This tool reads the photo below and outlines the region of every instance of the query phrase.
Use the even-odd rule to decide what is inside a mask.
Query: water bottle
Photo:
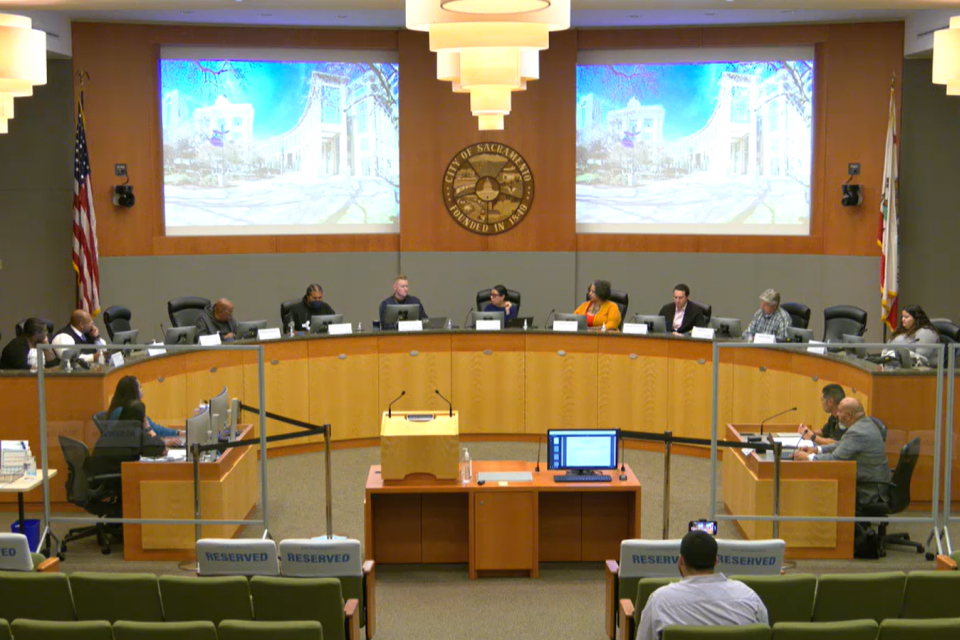
[[[36,459],[33,455],[29,447],[26,452],[26,463],[25,474],[30,477],[33,477],[37,476],[37,470]]]
[[[357,333],[362,333],[363,331],[363,324],[362,322],[358,322],[357,327]]]
[[[528,323],[526,318],[524,318],[523,323],[523,329],[525,332],[528,328]]]
[[[445,324],[445,328],[448,330],[451,330],[452,328],[452,320],[448,317]]]
[[[460,471],[460,479],[462,484],[469,484],[472,480],[472,464],[469,453],[466,447],[464,447],[461,452]]]
[[[604,323],[601,327],[601,332],[605,332],[607,331],[606,324]]]
[[[294,337],[295,335],[295,324],[293,320],[290,320],[288,324],[288,336],[290,337]]]

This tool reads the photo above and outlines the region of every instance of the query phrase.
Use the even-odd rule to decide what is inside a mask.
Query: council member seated
[[[902,310],[900,327],[892,334],[889,344],[899,345],[908,344],[936,344],[940,342],[940,336],[938,331],[922,308],[918,305],[908,305]],[[922,365],[929,365],[931,361],[935,359],[936,350],[932,348],[917,347],[911,350]],[[895,350],[884,350],[883,355],[893,357],[897,355]]]
[[[70,324],[56,332],[53,337],[51,344],[55,346],[96,345],[106,344],[104,340],[100,338],[98,329],[89,313],[78,308],[71,315]],[[84,362],[93,362],[98,353],[92,350],[81,352],[80,357]],[[58,357],[60,350],[54,350]]]
[[[787,337],[787,328],[791,326],[792,320],[790,315],[780,307],[781,295],[773,289],[767,289],[760,296],[760,308],[755,314],[751,322],[743,335],[744,340],[752,341],[755,335],[762,333],[774,335],[777,341],[785,341]]]
[[[659,640],[665,627],[672,625],[729,626],[769,623],[768,611],[757,593],[742,582],[728,579],[723,573],[717,573],[715,569],[718,558],[718,545],[713,536],[703,531],[691,531],[681,539],[678,569],[682,578],[679,582],[667,585],[655,590],[650,596],[642,612],[636,640]]]
[[[504,323],[517,317],[518,309],[514,304],[507,299],[507,288],[503,285],[499,284],[491,288],[490,301],[483,309],[484,312],[493,312],[500,311],[504,312]]]
[[[37,366],[37,344],[46,344],[48,340],[47,327],[46,322],[38,318],[30,318],[24,322],[22,335],[16,337],[7,344],[0,355],[0,369],[23,370],[35,370]],[[45,351],[44,355],[46,367],[51,367],[57,364],[52,351]]]
[[[673,295],[674,302],[663,306],[658,314],[664,317],[666,327],[672,327],[672,333],[677,336],[689,334],[694,327],[702,327],[706,325],[703,309],[689,301],[690,289],[686,284],[679,284],[674,288]]]
[[[838,443],[814,447],[805,447],[797,449],[794,453],[794,460],[823,461],[855,461],[857,472],[857,492],[856,503],[858,512],[863,506],[881,502],[889,503],[889,484],[892,477],[885,449],[883,436],[875,421],[866,416],[862,405],[857,399],[847,397],[839,403],[838,420],[847,430]]]
[[[107,420],[119,420],[124,407],[137,401],[143,401],[143,391],[139,380],[134,376],[125,376],[118,381],[112,400],[107,411]],[[146,419],[148,427],[169,446],[182,446],[182,440],[186,435],[186,431],[173,429],[160,425],[151,420],[148,415]]]
[[[393,281],[393,294],[380,303],[379,312],[379,320],[381,330],[389,330],[397,328],[397,324],[389,323],[385,323],[385,316],[387,305],[411,304],[419,306],[419,319],[424,321],[428,318],[421,301],[416,297],[409,294],[409,281],[407,277],[401,274],[396,276]]]
[[[838,415],[840,402],[846,397],[843,388],[836,384],[828,384],[823,389],[820,397],[822,410],[830,417],[821,429],[815,430],[805,425],[800,425],[797,430],[803,438],[809,440],[815,445],[823,445],[836,444],[845,432],[847,428],[839,423]]]
[[[295,331],[306,331],[306,325],[313,315],[335,315],[335,311],[327,302],[323,301],[323,287],[318,284],[310,284],[305,294],[299,303],[290,308],[288,315],[283,320],[284,328],[288,327],[290,322],[293,321]]]
[[[137,462],[142,456],[154,458],[164,455],[166,448],[165,443],[150,430],[146,420],[146,407],[141,401],[134,401],[125,406],[120,413],[118,420],[108,422],[105,430],[96,443],[93,452],[83,465],[88,477],[107,474],[120,474],[122,462]],[[110,485],[121,501],[121,484],[118,480]]]
[[[588,330],[595,331],[605,330],[610,331],[617,331],[622,321],[621,315],[618,305],[610,300],[611,292],[611,285],[609,281],[603,280],[595,280],[590,285],[588,292],[588,300],[579,306],[574,313],[578,315],[586,315]]]
[[[233,319],[234,306],[232,302],[225,298],[221,298],[214,304],[206,307],[199,317],[196,324],[198,336],[219,334],[222,341],[234,340],[237,330],[237,322]]]

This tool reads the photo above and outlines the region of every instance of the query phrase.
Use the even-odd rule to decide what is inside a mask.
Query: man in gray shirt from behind
[[[744,583],[727,579],[722,573],[715,573],[718,555],[718,546],[714,537],[703,531],[691,531],[682,539],[678,566],[682,581],[659,588],[653,592],[644,607],[637,636],[638,640],[659,640],[664,628],[670,625],[743,625],[759,623],[768,624],[768,612],[760,597]]]

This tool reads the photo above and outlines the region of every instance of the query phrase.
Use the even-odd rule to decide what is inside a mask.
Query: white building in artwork
[[[609,111],[607,115],[607,122],[609,130],[617,135],[623,135],[629,132],[634,134],[634,142],[648,145],[656,149],[663,143],[663,126],[666,114],[663,105],[643,105],[635,98],[631,98],[626,107],[622,109]]]
[[[232,103],[225,97],[221,95],[215,101],[213,105],[196,109],[193,114],[193,121],[195,130],[207,136],[213,136],[215,131],[227,132],[221,136],[224,142],[231,142],[244,145],[248,145],[253,142],[254,109],[252,104],[244,103]]]

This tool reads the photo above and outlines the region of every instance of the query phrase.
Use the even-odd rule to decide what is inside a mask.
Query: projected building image
[[[784,62],[706,63],[655,65],[578,65],[577,146],[577,225],[580,232],[756,234],[804,235],[809,234],[813,65],[809,60]]]
[[[266,62],[178,59],[161,61],[165,220],[168,235],[209,235],[397,232],[399,208],[398,65],[383,63]]]

